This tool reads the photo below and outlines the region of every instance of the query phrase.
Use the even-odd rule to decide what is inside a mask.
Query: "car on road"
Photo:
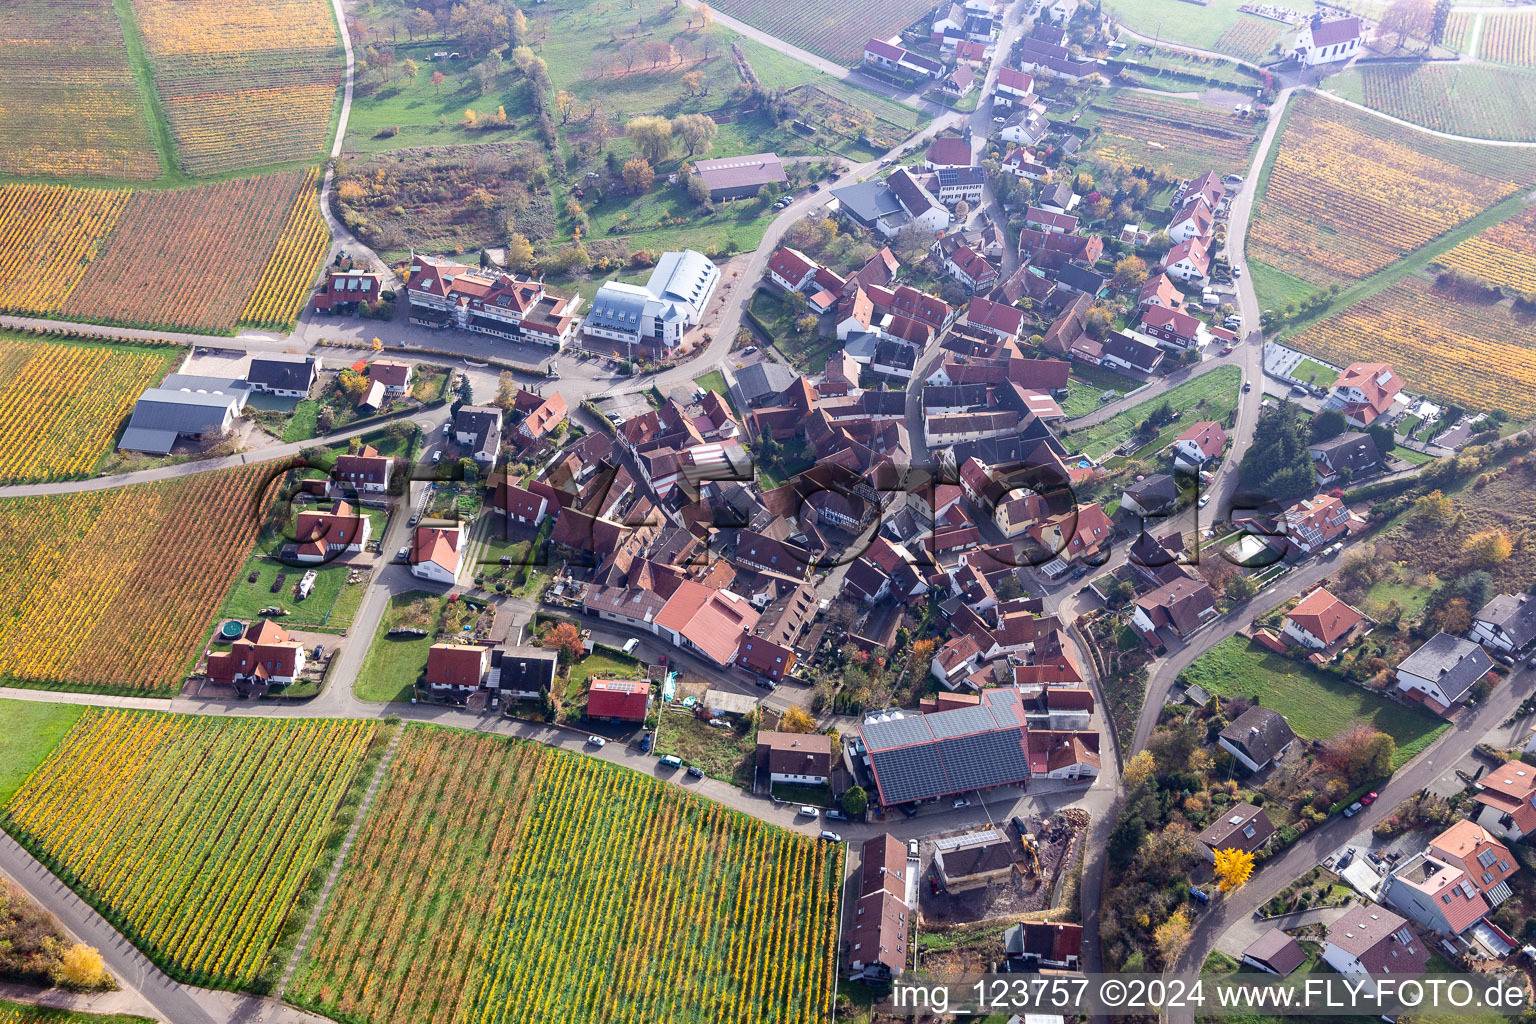
[[[690,765],[687,769],[687,774],[691,777],[701,779],[705,777],[704,771],[696,765]]]
[[[994,122],[1000,124],[1005,123],[1007,119],[1005,115],[996,115],[992,118]]]
[[[1233,351],[1232,345],[1228,344],[1227,345],[1223,345],[1219,351],[1219,354],[1223,356],[1228,355]]]
[[[1374,791],[1371,791],[1361,798],[1360,804],[1365,805],[1369,805],[1375,801],[1378,797],[1378,793]]]
[[[1233,173],[1225,176],[1223,180],[1224,184],[1241,186],[1245,179],[1240,175]]]
[[[919,845],[917,839],[909,840],[908,849],[908,854],[909,858],[914,860],[919,859]]]
[[[1343,811],[1344,817],[1352,817],[1363,809],[1363,805],[1361,802],[1357,801]]]
[[[1208,493],[1201,496],[1198,502],[1198,508],[1204,508],[1209,504],[1211,497]]]
[[[918,813],[918,809],[910,804],[904,803],[896,805],[905,817],[909,819],[915,817]]]
[[[1494,660],[1506,666],[1512,667],[1517,663],[1510,655],[1501,653],[1494,656]]]
[[[433,453],[432,463],[436,464],[440,463],[442,459],[442,450],[438,450]]]
[[[1532,670],[1536,670],[1536,656],[1532,656],[1526,663],[1526,668]]]
[[[830,809],[825,812],[825,818],[828,820],[835,820],[842,821],[849,820],[847,815],[842,811],[835,809]]]
[[[1242,386],[1242,392],[1247,393],[1251,392],[1252,388],[1252,382],[1245,381]]]
[[[1231,268],[1231,273],[1234,278],[1241,278],[1243,272],[1243,268],[1239,266],[1235,266]]]
[[[421,517],[419,512],[415,512],[409,517],[408,524],[410,526],[415,526],[419,522]]]
[[[639,642],[637,638],[631,638],[624,643],[621,649],[624,654],[632,656],[637,647]]]
[[[754,345],[750,345],[742,350],[742,355],[752,355],[757,353],[758,347]]]
[[[678,756],[669,754],[660,758],[659,763],[660,765],[670,769],[675,769],[683,766],[683,762]]]
[[[771,679],[763,678],[756,679],[756,685],[771,692],[776,691],[778,684]]]
[[[1290,390],[1290,394],[1300,397],[1304,397],[1309,395],[1309,391],[1303,384],[1293,384]]]
[[[589,735],[586,741],[588,745],[594,746],[600,748],[604,747],[606,744],[606,740],[600,736],[594,735]]]
[[[450,434],[451,428],[451,424],[445,421],[442,427],[442,432],[445,437]]]
[[[956,797],[953,802],[953,808],[958,809],[965,808],[971,806],[971,802],[968,798],[962,797]]]
[[[842,837],[837,833],[827,830],[822,830],[819,834],[819,839],[823,841],[838,843],[842,842]]]
[[[652,747],[653,737],[653,733],[647,732],[640,738],[639,747],[642,753],[649,753]]]
[[[814,819],[820,816],[817,808],[806,805],[798,808],[797,815]]]
[[[1354,848],[1348,848],[1340,857],[1335,866],[1336,871],[1342,870],[1350,864],[1355,854]],[[1347,811],[1346,814],[1351,813]]]
[[[408,561],[410,552],[410,546],[403,546],[398,549],[395,560],[403,562]]]

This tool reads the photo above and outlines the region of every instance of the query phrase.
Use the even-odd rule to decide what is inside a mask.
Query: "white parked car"
[[[819,818],[819,813],[817,808],[809,806],[801,806],[798,810],[798,815],[814,819]]]
[[[632,655],[637,647],[639,642],[637,638],[631,638],[624,643],[622,647],[622,652],[627,655]]]
[[[1210,494],[1202,495],[1198,502],[1198,506],[1201,508],[1205,508],[1208,504],[1210,500]]]
[[[957,809],[963,808],[971,806],[971,802],[968,798],[962,797],[956,797],[953,802],[953,807]]]
[[[587,738],[587,744],[600,748],[606,746],[606,740],[600,736],[594,735],[589,735]]]

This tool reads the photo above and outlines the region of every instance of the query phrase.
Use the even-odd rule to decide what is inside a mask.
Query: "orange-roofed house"
[[[386,392],[393,394],[404,394],[409,390],[413,374],[413,367],[411,363],[389,360],[376,360],[366,365],[367,373],[371,381],[382,384]]]
[[[1503,839],[1517,841],[1536,831],[1536,768],[1519,761],[1511,761],[1487,773],[1478,780],[1474,801],[1481,806],[1473,820]]]
[[[1175,452],[1178,460],[1197,467],[1221,455],[1227,443],[1227,436],[1220,424],[1212,421],[1202,421],[1192,425],[1179,435],[1175,442]]]
[[[1067,562],[1095,557],[1110,543],[1114,530],[1113,525],[1097,502],[1050,517],[1030,528],[1027,534],[1048,551],[1055,553],[1057,557]]]
[[[304,669],[306,658],[304,645],[293,639],[287,631],[271,620],[263,619],[249,625],[242,636],[233,643],[229,652],[211,652],[206,659],[205,675],[210,682],[228,685],[251,683],[274,685],[285,685],[294,681]]]
[[[465,533],[460,527],[431,527],[421,526],[416,529],[411,560],[411,573],[417,577],[451,586],[457,583],[464,569],[463,551],[465,546]]]
[[[367,516],[358,514],[347,501],[337,501],[331,511],[302,511],[297,518],[295,530],[295,558],[303,562],[317,562],[344,555],[362,553],[369,539],[370,522]]]
[[[760,615],[746,599],[729,591],[712,589],[690,580],[682,580],[654,619],[655,631],[674,645],[694,651],[722,668],[730,666],[736,659],[741,637],[756,626]]]
[[[1360,612],[1338,599],[1324,588],[1320,587],[1312,591],[1287,614],[1282,634],[1298,645],[1314,650],[1323,650],[1349,635],[1365,618]]]
[[[522,442],[528,443],[540,440],[556,430],[568,417],[568,405],[560,393],[556,392],[549,396],[541,398],[538,404],[531,409],[517,427],[517,435]]]
[[[1402,382],[1387,363],[1355,363],[1346,368],[1334,383],[1323,409],[1342,412],[1348,425],[1363,430],[1389,411],[1396,397],[1402,390]]]
[[[1444,862],[1461,868],[1494,908],[1514,895],[1506,880],[1520,868],[1508,847],[1492,836],[1488,829],[1470,820],[1461,819],[1430,840],[1428,849],[1431,855]]]
[[[423,680],[434,695],[458,698],[474,693],[486,684],[491,665],[491,648],[486,646],[441,643],[430,646]]]
[[[1487,901],[1460,866],[1438,860],[1427,851],[1422,851],[1394,867],[1380,887],[1381,900],[1441,935],[1460,935],[1479,921],[1491,909]]]

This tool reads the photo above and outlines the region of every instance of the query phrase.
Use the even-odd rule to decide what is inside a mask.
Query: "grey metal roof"
[[[651,293],[643,287],[622,282],[607,282],[596,293],[592,306],[585,318],[588,325],[595,325],[607,329],[633,332],[638,331],[641,318],[645,314],[647,304],[653,300]]]
[[[1463,697],[1476,681],[1493,668],[1493,663],[1480,645],[1441,631],[1399,664],[1398,670],[1438,683],[1441,689],[1453,702]]]
[[[883,180],[872,180],[832,190],[831,194],[838,200],[842,208],[861,222],[872,223],[883,217],[905,212],[891,189]]]
[[[888,749],[904,745],[930,742],[934,735],[925,723],[925,719],[932,716],[909,716],[865,723],[860,730],[867,747],[872,751]]]
[[[1536,638],[1536,599],[1527,594],[1500,594],[1488,602],[1486,606],[1478,612],[1476,619],[1498,626],[1511,637],[1516,648],[1521,648]]]
[[[171,451],[178,437],[176,430],[162,430],[131,426],[126,429],[118,447],[125,450],[164,455]]]
[[[794,382],[795,374],[788,368],[776,362],[766,361],[746,366],[735,373],[742,400],[749,404],[769,395],[776,395],[782,392]]]
[[[695,312],[695,320],[702,309],[711,280],[718,275],[718,269],[703,255],[693,250],[685,250],[678,252],[667,252],[662,255],[647,282],[646,289],[658,299],[670,298],[691,306]]]

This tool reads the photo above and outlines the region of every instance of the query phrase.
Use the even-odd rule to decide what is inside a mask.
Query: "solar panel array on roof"
[[[932,742],[933,736],[925,720],[926,716],[913,716],[866,723],[861,729],[864,740],[871,750],[884,750],[905,745]]]
[[[886,805],[933,798],[975,789],[1022,782],[1031,776],[1023,717],[1019,714],[1017,693],[1007,690],[987,691],[982,705],[926,715],[868,721],[860,729],[870,759],[881,800]]]

